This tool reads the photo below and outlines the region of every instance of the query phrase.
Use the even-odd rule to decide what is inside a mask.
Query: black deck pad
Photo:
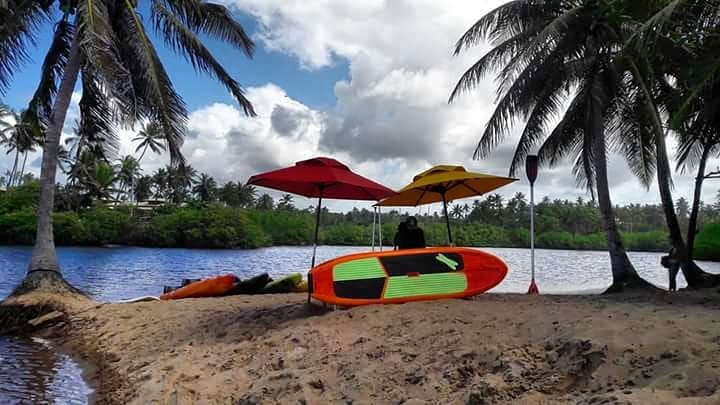
[[[428,274],[445,273],[462,270],[464,265],[461,255],[454,253],[430,253],[426,254],[416,254],[404,256],[392,256],[380,257],[381,262],[385,268],[389,276],[404,276],[410,273]],[[453,267],[437,257],[441,255],[453,262],[458,263],[453,270]]]
[[[385,277],[381,278],[364,279],[341,281],[336,281],[333,283],[335,295],[340,298],[363,299],[377,299],[381,298],[386,279]]]

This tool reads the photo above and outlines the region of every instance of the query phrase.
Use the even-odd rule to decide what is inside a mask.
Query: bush
[[[39,183],[34,181],[0,194],[0,215],[3,214],[19,211],[37,206],[39,199]]]
[[[697,236],[694,249],[694,255],[697,260],[705,260],[720,261],[720,223],[715,223],[706,225],[705,225]]]
[[[102,246],[106,244],[123,242],[128,226],[130,218],[128,210],[120,209],[116,209],[112,210],[104,207],[94,207],[80,212],[81,220],[86,236],[81,244]]]
[[[5,244],[23,244],[28,245],[34,242],[37,224],[35,211],[31,208],[27,208],[20,210],[0,215],[0,243]]]

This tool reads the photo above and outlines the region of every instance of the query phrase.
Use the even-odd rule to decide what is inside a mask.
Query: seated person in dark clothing
[[[425,248],[426,246],[424,231],[418,227],[417,220],[414,216],[409,216],[404,223],[404,228],[402,225],[398,226],[398,231],[395,237],[395,244],[398,249],[402,249]]]

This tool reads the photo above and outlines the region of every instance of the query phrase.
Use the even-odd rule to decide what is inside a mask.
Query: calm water
[[[241,277],[268,271],[273,277],[295,272],[306,272],[310,263],[311,247],[278,247],[255,250],[203,250],[122,248],[60,248],[58,254],[64,274],[71,283],[101,301],[111,301],[146,295],[160,295],[163,285],[178,285],[183,278],[198,278],[231,272]],[[43,341],[0,338],[0,403],[85,403],[90,392],[82,382],[81,370],[68,356],[53,353]],[[542,293],[568,293],[582,291],[599,291],[608,286],[611,280],[607,253],[578,251],[538,250],[536,254],[537,283]],[[524,292],[528,288],[530,253],[525,249],[498,249],[488,249],[504,259],[510,267],[509,275],[494,292]],[[30,249],[25,247],[0,247],[0,297],[5,297],[22,278],[30,255]],[[661,254],[651,253],[631,253],[631,259],[643,277],[660,286],[667,286],[667,274],[659,265]],[[321,261],[349,253],[367,251],[367,247],[335,247],[323,246],[318,249],[318,256]],[[700,263],[707,271],[720,273],[720,263]],[[684,287],[685,283],[680,274],[677,286]]]

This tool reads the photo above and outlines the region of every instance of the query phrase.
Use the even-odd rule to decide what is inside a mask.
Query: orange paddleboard
[[[507,274],[507,265],[495,255],[476,249],[448,247],[429,248],[381,252],[370,252],[343,256],[323,263],[310,270],[308,280],[311,296],[316,299],[331,304],[347,306],[400,303],[423,300],[470,297],[487,291],[499,284]]]
[[[215,297],[224,295],[230,291],[237,279],[234,275],[229,274],[201,280],[190,284],[166,294],[160,296],[160,300],[170,300],[188,298]]]

